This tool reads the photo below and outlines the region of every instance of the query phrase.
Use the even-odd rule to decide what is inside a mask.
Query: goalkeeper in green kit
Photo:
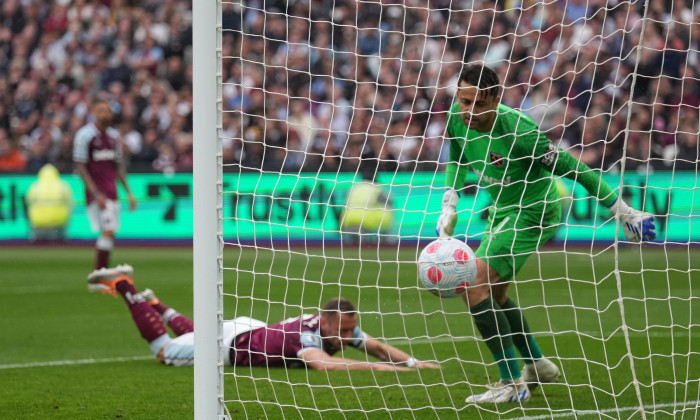
[[[497,74],[490,68],[480,65],[466,65],[459,77],[456,102],[449,111],[447,128],[450,144],[450,158],[446,168],[445,184],[447,188],[442,199],[442,211],[436,226],[440,237],[452,237],[457,220],[456,207],[469,165],[477,175],[480,186],[488,192],[493,202],[489,210],[488,227],[475,254],[478,259],[476,280],[462,297],[472,313],[475,324],[498,364],[501,380],[483,393],[468,396],[467,403],[509,403],[527,402],[533,389],[540,383],[555,382],[559,376],[559,368],[543,356],[520,308],[507,294],[508,283],[519,271],[529,256],[548,241],[554,235],[561,218],[561,206],[554,176],[564,176],[582,185],[620,220],[626,238],[631,241],[653,240],[656,236],[653,215],[635,210],[628,206],[602,178],[599,171],[593,170],[550,142],[529,117],[500,103],[500,84]],[[526,365],[520,370],[516,349]]]

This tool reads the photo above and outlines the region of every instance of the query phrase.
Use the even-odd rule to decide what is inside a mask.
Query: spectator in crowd
[[[0,172],[20,172],[24,170],[26,166],[26,160],[21,152],[20,152],[9,138],[6,130],[0,128]]]
[[[604,169],[620,166],[628,113],[636,114],[651,105],[650,124],[634,128],[649,131],[648,145],[627,165],[644,169],[667,168],[664,149],[684,136],[676,135],[679,111],[700,106],[700,86],[697,66],[700,61],[700,7],[686,1],[652,2],[649,8],[634,92],[630,92],[643,13],[642,3],[572,0],[568,2],[500,2],[485,0],[374,3],[339,0],[332,2],[263,2],[260,7],[243,2],[226,3],[223,8],[222,71],[224,113],[239,112],[235,118],[224,118],[224,160],[232,170],[353,170],[347,162],[348,139],[358,133],[372,136],[367,145],[381,168],[432,168],[426,161],[445,154],[439,133],[444,130],[445,114],[454,97],[456,79],[463,62],[490,62],[503,82],[503,102],[528,114],[544,129],[558,133],[563,148],[592,150],[582,154]],[[189,170],[187,165],[174,163],[186,148],[180,134],[192,133],[192,2],[183,0],[139,2],[4,0],[0,8],[0,127],[6,131],[13,151],[29,164],[12,164],[10,170],[35,172],[47,161],[66,172],[64,152],[78,129],[87,123],[94,102],[106,100],[115,113],[115,125],[127,131],[130,170]],[[402,130],[395,122],[405,120],[396,114],[421,116]],[[609,121],[591,133],[587,127],[599,114]],[[285,154],[305,153],[304,163],[286,162]],[[251,128],[262,130],[260,135],[245,136]]]
[[[46,164],[38,171],[38,178],[30,187],[27,193],[26,200],[31,231],[31,240],[36,241],[62,241],[66,239],[66,230],[70,217],[73,201],[70,186],[64,181],[60,179],[58,170],[52,164]]]
[[[390,198],[383,188],[375,183],[377,164],[377,159],[366,159],[360,164],[359,172],[362,178],[354,183],[347,196],[346,207],[341,216],[340,223],[343,240],[352,243],[379,243],[382,234],[387,234],[393,226],[394,219],[392,203]]]
[[[101,1],[84,0],[45,2],[37,0],[7,0],[0,7],[0,96],[0,125],[9,141],[2,145],[13,152],[0,159],[14,163],[3,165],[3,170],[37,172],[46,162],[51,162],[62,172],[71,171],[66,158],[78,129],[88,123],[89,111],[97,101],[106,100],[115,112],[115,122],[128,128],[128,144],[141,159],[136,159],[136,166],[152,172],[158,155],[150,152],[150,147],[142,153],[139,142],[155,114],[157,126],[156,138],[175,146],[177,136],[165,137],[165,130],[174,124],[183,133],[191,132],[191,107],[180,105],[191,101],[191,2],[177,0],[144,6],[131,2],[114,2],[108,5]],[[171,102],[177,106],[166,107]]]

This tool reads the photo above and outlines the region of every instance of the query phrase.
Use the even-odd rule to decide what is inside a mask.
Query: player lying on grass
[[[309,367],[316,370],[408,370],[412,368],[439,368],[437,364],[419,361],[399,349],[381,342],[362,331],[357,325],[357,312],[349,300],[340,298],[330,300],[319,313],[287,319],[269,326],[260,321],[245,316],[223,323],[224,344],[231,347],[225,354],[225,365],[284,367]],[[139,294],[133,283],[133,267],[126,265],[121,265],[114,268],[103,268],[92,272],[88,277],[88,290],[122,296],[142,337],[147,340],[152,351],[161,362],[175,366],[192,365],[194,357],[193,321],[161,303],[149,289]],[[383,361],[373,362],[332,356],[347,346],[352,346]],[[173,339],[167,331],[165,322],[177,336]]]
[[[626,238],[632,241],[653,240],[656,235],[653,215],[631,209],[601,177],[600,172],[593,170],[550,142],[529,117],[500,103],[500,84],[496,71],[481,65],[466,65],[459,77],[456,102],[448,115],[447,131],[450,143],[450,158],[446,168],[445,184],[447,188],[443,196],[442,211],[437,224],[439,237],[452,237],[457,220],[458,190],[463,188],[469,165],[479,177],[479,185],[488,192],[493,202],[489,210],[488,227],[475,254],[479,258],[476,280],[463,296],[479,331],[498,364],[501,380],[486,392],[468,397],[466,402],[526,402],[530,397],[530,392],[538,383],[558,381],[559,368],[544,357],[520,308],[508,295],[508,283],[519,271],[529,256],[553,236],[561,220],[560,198],[552,175],[568,177],[582,185],[620,220]],[[520,371],[516,348],[524,360],[525,367]]]

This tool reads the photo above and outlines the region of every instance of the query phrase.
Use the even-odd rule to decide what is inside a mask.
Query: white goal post
[[[193,1],[193,59],[193,106],[196,111],[193,115],[194,145],[193,177],[193,303],[195,334],[194,386],[194,418],[199,419],[226,419],[223,398],[222,314],[222,297],[221,293],[223,246],[221,198],[222,189],[221,172],[222,168],[220,135],[221,129],[221,46],[221,1]]]
[[[695,255],[700,244],[700,194],[698,188],[700,99],[700,1],[598,0],[306,0],[198,0],[193,2],[194,220],[195,419],[256,418],[553,418],[586,415],[614,418],[700,415],[700,261]],[[553,176],[562,210],[561,223],[548,243],[531,254],[509,285],[509,295],[519,306],[544,354],[562,370],[559,382],[536,387],[528,403],[479,405],[464,400],[499,379],[499,368],[461,299],[439,299],[421,288],[416,277],[416,256],[435,237],[447,163],[451,161],[447,124],[462,67],[481,62],[494,69],[500,79],[501,104],[527,115],[554,144],[597,172],[631,206],[655,215],[657,240],[643,245],[627,242],[611,212],[573,179]],[[359,329],[419,359],[439,364],[440,368],[399,372],[316,371],[302,368],[296,357],[282,358],[287,367],[223,366],[233,343],[224,341],[223,322],[248,316],[270,325],[320,311],[327,300],[347,297],[357,307]],[[459,218],[455,235],[476,250],[486,235],[499,230],[490,224],[488,186],[520,180],[490,179],[470,169],[457,206]],[[337,354],[365,363],[377,359],[350,347]],[[479,164],[508,165],[508,157],[491,153]],[[512,228],[524,236],[529,228]]]

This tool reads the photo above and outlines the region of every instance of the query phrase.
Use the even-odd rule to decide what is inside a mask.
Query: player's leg
[[[192,332],[194,331],[193,321],[189,318],[184,316],[175,310],[162,303],[155,295],[151,289],[147,289],[140,293],[150,306],[154,308],[161,316],[177,336]]]
[[[520,368],[512,336],[511,326],[498,301],[499,296],[507,293],[508,281],[512,275],[512,255],[510,251],[513,237],[514,220],[507,217],[492,224],[494,228],[484,236],[480,245],[475,254],[479,259],[477,265],[477,277],[474,283],[462,297],[473,315],[476,326],[497,363],[501,380],[485,393],[473,395],[467,398],[467,402],[527,402],[530,397],[529,391],[522,381]]]
[[[491,294],[491,282],[498,282],[501,276],[483,260],[478,260],[477,279],[462,297],[471,311],[476,326],[498,365],[501,380],[512,380],[520,377],[520,369],[512,339],[510,325],[499,305]]]
[[[512,335],[512,339],[515,346],[526,364],[531,364],[535,360],[543,357],[538,345],[534,337],[531,333],[527,320],[517,304],[508,294],[507,290],[508,282],[504,282],[497,285],[492,288],[492,296],[502,310],[509,324]],[[523,259],[523,255],[519,255],[514,258],[515,266],[519,268],[524,261],[521,262],[517,260]]]
[[[534,360],[542,358],[543,356],[535,338],[531,333],[527,320],[525,316],[520,309],[517,303],[510,297],[506,293],[504,297],[496,299],[509,323],[513,337],[513,343],[522,357],[525,364],[532,364]]]
[[[99,231],[100,235],[96,242],[96,260],[95,269],[106,268],[109,264],[110,254],[114,247],[115,232],[119,229],[119,202],[112,200],[106,200],[104,209],[100,209],[96,202],[92,202],[88,208],[88,213],[93,230]]]
[[[492,287],[492,294],[507,318],[513,335],[513,343],[524,360],[523,379],[532,391],[539,382],[557,382],[559,375],[559,370],[555,365],[544,357],[535,338],[531,333],[528,321],[516,302],[507,294],[507,284]],[[526,262],[529,256],[538,249],[554,235],[559,220],[560,210],[554,207],[549,213],[553,215],[548,219],[548,227],[541,229],[532,227],[542,225],[541,220],[529,217],[525,212],[520,214],[514,230],[517,234],[517,242],[514,238],[512,244],[512,258],[504,260],[498,263],[503,264],[502,272],[504,277],[517,274]]]
[[[168,365],[181,366],[193,365],[194,361],[194,333],[190,332],[177,337],[171,340],[161,351],[158,355],[158,360]]]
[[[113,249],[114,245],[114,231],[102,231],[96,242],[96,262],[95,267],[96,269],[105,268],[109,265],[110,255]]]
[[[156,357],[164,347],[170,343],[171,339],[163,322],[157,311],[151,307],[133,285],[133,269],[126,264],[109,269],[105,268],[93,271],[88,277],[88,288],[92,291],[100,291],[104,294],[109,293],[116,296],[117,292],[122,296],[141,335],[148,343]]]
[[[528,401],[529,393],[523,393],[525,387],[510,384],[519,384],[521,380],[521,373],[516,352],[514,347],[509,323],[499,305],[491,294],[491,287],[500,281],[500,275],[481,258],[477,266],[477,277],[474,283],[463,296],[464,300],[471,312],[476,326],[498,366],[500,378],[500,384],[485,393],[472,396],[467,399],[468,402],[507,402]]]
[[[493,294],[496,300],[499,304],[510,325],[514,344],[524,361],[525,365],[522,371],[522,379],[531,391],[541,383],[557,382],[560,374],[558,367],[546,358],[543,355],[534,336],[532,335],[526,318],[515,301],[507,295],[505,287],[502,293],[497,292],[501,285],[499,285],[493,288]]]

